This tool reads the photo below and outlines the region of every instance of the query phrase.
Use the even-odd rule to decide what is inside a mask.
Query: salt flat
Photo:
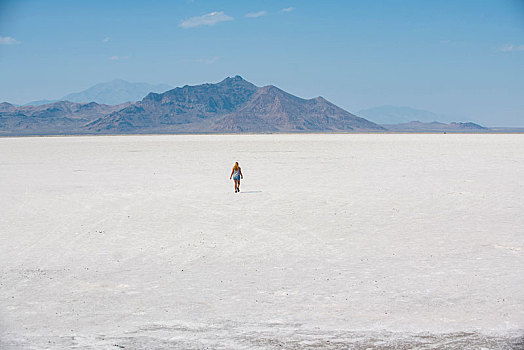
[[[0,349],[26,349],[134,349],[391,348],[520,348],[524,340],[524,135],[431,135],[336,134],[330,135],[235,135],[0,138]],[[235,195],[229,176],[234,161],[239,161],[244,175],[240,193]]]

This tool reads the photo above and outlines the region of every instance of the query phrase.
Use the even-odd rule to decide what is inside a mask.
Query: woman
[[[230,177],[230,181],[232,177],[234,181],[235,191],[235,193],[240,192],[240,187],[239,189],[240,183],[240,179],[243,179],[243,175],[242,174],[241,169],[238,164],[238,162],[235,162],[235,166],[234,164]]]

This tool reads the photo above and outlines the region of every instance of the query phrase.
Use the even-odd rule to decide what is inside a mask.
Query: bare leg
[[[237,181],[237,180],[234,180],[235,194],[237,191],[237,186],[238,188]]]
[[[238,180],[237,189],[239,193],[240,191],[240,180]]]

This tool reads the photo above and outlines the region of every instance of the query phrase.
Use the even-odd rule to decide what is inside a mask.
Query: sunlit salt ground
[[[13,138],[0,138],[0,349],[263,349],[356,348],[523,349],[524,338],[524,135],[346,135],[140,136]],[[244,175],[240,194],[235,194],[229,177],[234,161],[239,161]]]

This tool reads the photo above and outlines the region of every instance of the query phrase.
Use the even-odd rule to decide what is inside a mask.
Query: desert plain
[[[445,349],[518,349],[524,345],[524,135],[462,134],[272,134],[266,135],[169,135],[0,138],[0,349],[347,349],[434,348]],[[244,175],[240,193],[235,194],[229,176],[234,162],[238,160]]]

